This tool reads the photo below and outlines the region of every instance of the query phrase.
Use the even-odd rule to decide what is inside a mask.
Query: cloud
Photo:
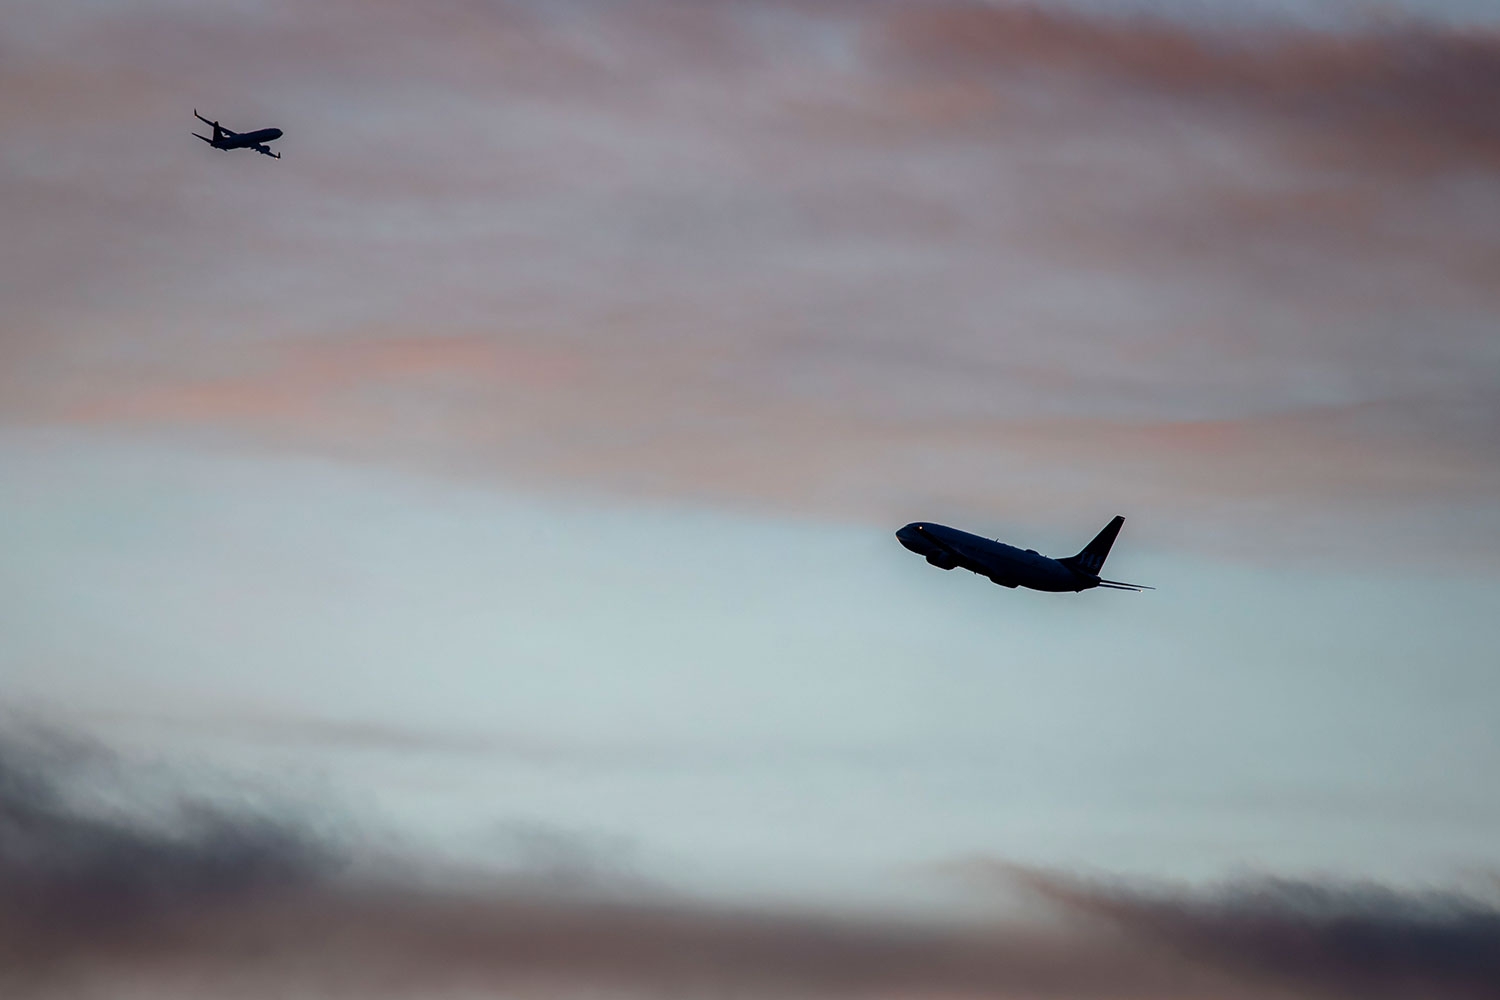
[[[173,796],[143,816],[110,804],[111,783],[122,777],[112,756],[99,745],[51,733],[33,732],[0,740],[0,955],[0,981],[43,973],[81,952],[107,950],[132,940],[142,927],[218,909],[266,893],[309,884],[333,869],[331,852],[310,831],[245,805],[230,807],[202,798]]]
[[[1500,989],[1500,909],[1493,900],[1451,891],[1399,891],[1372,883],[1323,884],[1281,879],[1264,879],[1231,885],[1209,893],[1172,893],[1022,873],[1021,878],[1031,887],[1075,913],[1096,915],[1143,939],[1165,942],[1176,952],[1211,963],[1341,995],[1372,996],[1494,996]]]
[[[15,208],[0,263],[7,314],[0,341],[0,419],[13,424],[85,422],[147,433],[229,431],[235,440],[545,488],[564,486],[880,520],[934,512],[1067,522],[1128,508],[1160,510],[1167,542],[1233,548],[1252,534],[1263,547],[1396,558],[1380,533],[1421,534],[1443,556],[1469,558],[1495,516],[1494,316],[1500,309],[1500,89],[1495,32],[1403,20],[1313,28],[1106,16],[1074,7],[938,2],[490,4],[256,4],[187,13],[167,3],[15,13],[4,90],[50,94],[43,107],[9,104],[0,197]],[[259,163],[165,142],[170,94],[192,92],[228,122],[286,127],[287,159]]]
[[[477,733],[456,733],[447,729],[440,731],[385,722],[288,715],[284,713],[238,710],[192,716],[97,712],[89,714],[89,722],[118,725],[127,729],[180,730],[193,735],[281,746],[303,745],[338,750],[392,754],[478,755],[531,760],[548,760],[562,756],[561,750],[542,741]]]
[[[1483,505],[1500,487],[1500,473],[1485,445],[1500,428],[1500,405],[1484,393],[1282,408],[1265,414],[1164,418],[1056,414],[1019,412],[917,412],[898,422],[864,411],[855,398],[829,400],[811,392],[787,395],[773,408],[741,379],[726,380],[714,371],[754,363],[731,352],[689,348],[646,368],[615,346],[583,354],[527,337],[447,339],[352,338],[314,348],[275,349],[248,370],[193,381],[173,379],[93,384],[56,418],[84,424],[122,424],[150,430],[211,429],[242,441],[269,441],[364,461],[395,461],[444,475],[538,484],[608,482],[616,491],[799,511],[811,508],[874,521],[899,517],[917,505],[963,496],[953,515],[1086,519],[1100,514],[1086,487],[1059,501],[1058,484],[1107,481],[1113,505],[1192,522],[1210,510],[1250,517],[1253,530],[1232,543],[1261,548],[1268,531],[1321,556],[1347,552],[1348,540],[1327,536],[1323,510],[1363,523],[1433,504]],[[816,385],[829,360],[809,350],[800,371]],[[932,467],[936,481],[913,484],[890,470]],[[914,357],[903,377],[920,380],[937,361]],[[1471,528],[1449,521],[1470,554],[1476,551]],[[1016,489],[1021,475],[1047,479],[1043,490]],[[1225,544],[1204,533],[1194,541],[1211,547]],[[964,372],[940,375],[963,387]],[[1010,381],[1004,370],[979,380]],[[1177,540],[1195,537],[1179,527]]]
[[[129,769],[96,745],[51,737],[8,739],[0,748],[0,936],[7,996],[91,995],[90,990],[200,996],[206,982],[218,997],[291,990],[314,996],[409,996],[584,991],[640,996],[708,989],[777,996],[889,995],[1113,997],[1490,996],[1500,987],[1500,910],[1475,898],[1273,881],[1220,892],[1149,892],[1026,871],[1006,871],[1006,879],[1049,903],[1049,912],[1002,919],[911,919],[742,907],[682,896],[589,893],[542,878],[421,876],[415,863],[357,864],[358,845],[340,845],[291,819],[181,794],[153,808],[134,793],[128,815],[84,795],[102,773],[138,793]]]
[[[960,2],[892,5],[890,15],[873,35],[876,50],[901,66],[942,78],[964,78],[975,74],[1009,77],[1041,71],[1174,98],[1226,114],[1237,109],[1274,117],[1321,135],[1323,141],[1307,148],[1363,169],[1500,168],[1500,33],[1492,29],[1442,27],[1412,19],[1320,30],[1272,24],[1215,29],[1141,15],[1106,17],[1060,7]]]

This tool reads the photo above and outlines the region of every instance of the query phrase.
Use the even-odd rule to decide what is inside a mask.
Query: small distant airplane
[[[281,138],[283,134],[282,129],[268,128],[246,133],[238,133],[222,127],[218,122],[207,119],[200,115],[194,109],[194,116],[204,123],[212,126],[214,133],[212,138],[195,133],[191,133],[196,137],[201,139],[217,149],[224,150],[243,148],[254,149],[261,154],[280,159],[280,154],[271,151],[265,143]]]
[[[962,567],[1008,588],[1024,587],[1045,592],[1077,592],[1094,588],[1140,591],[1156,589],[1146,586],[1101,579],[1098,574],[1124,521],[1123,516],[1117,516],[1077,555],[1059,559],[1043,556],[1032,550],[1021,550],[1006,544],[946,526],[927,522],[912,522],[895,533],[904,548],[925,557],[928,563],[945,570]]]

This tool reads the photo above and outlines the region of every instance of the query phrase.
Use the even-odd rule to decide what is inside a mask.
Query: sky
[[[589,990],[1044,995],[1367,995],[1393,953],[1414,996],[1493,996],[1497,921],[1500,539],[1500,14],[1484,3],[991,3],[926,0],[178,2],[64,0],[0,10],[0,884],[58,906],[0,906],[0,954],[29,956],[8,986],[40,996],[190,995],[207,968],[225,995],[367,995],[373,975],[395,996],[516,995],[578,967]],[[1156,592],[1041,595],[926,566],[892,537],[908,520],[937,520],[1058,556],[1074,553],[1116,513],[1127,516],[1108,571]],[[192,140],[193,108],[236,129],[283,128],[279,161]],[[1008,928],[969,956],[984,920],[1048,912],[1056,922]],[[318,951],[288,927],[346,926],[344,945]],[[705,955],[699,967],[617,961],[620,952]],[[264,962],[221,943],[266,933]],[[1370,946],[1353,962],[1330,925]]]

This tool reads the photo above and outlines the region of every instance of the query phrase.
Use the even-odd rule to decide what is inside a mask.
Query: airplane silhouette
[[[214,133],[212,138],[195,133],[191,133],[219,150],[246,148],[253,149],[261,154],[280,159],[280,154],[271,151],[265,143],[278,139],[283,135],[282,129],[268,128],[246,133],[238,133],[222,127],[217,121],[212,121],[198,114],[195,109],[193,114],[201,121],[212,126]]]
[[[912,522],[896,532],[896,537],[905,548],[925,557],[928,563],[945,570],[962,567],[1008,588],[1022,587],[1047,592],[1077,592],[1094,588],[1138,591],[1155,589],[1146,586],[1101,579],[1098,574],[1124,521],[1123,516],[1116,516],[1078,555],[1057,559],[1042,556],[1033,550],[1021,550],[1003,543],[949,527],[927,522]]]

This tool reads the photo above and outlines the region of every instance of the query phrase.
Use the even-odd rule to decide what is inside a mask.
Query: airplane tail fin
[[[1076,555],[1058,561],[1072,569],[1097,576],[1101,569],[1124,522],[1123,516],[1116,516],[1099,532],[1097,536]]]

